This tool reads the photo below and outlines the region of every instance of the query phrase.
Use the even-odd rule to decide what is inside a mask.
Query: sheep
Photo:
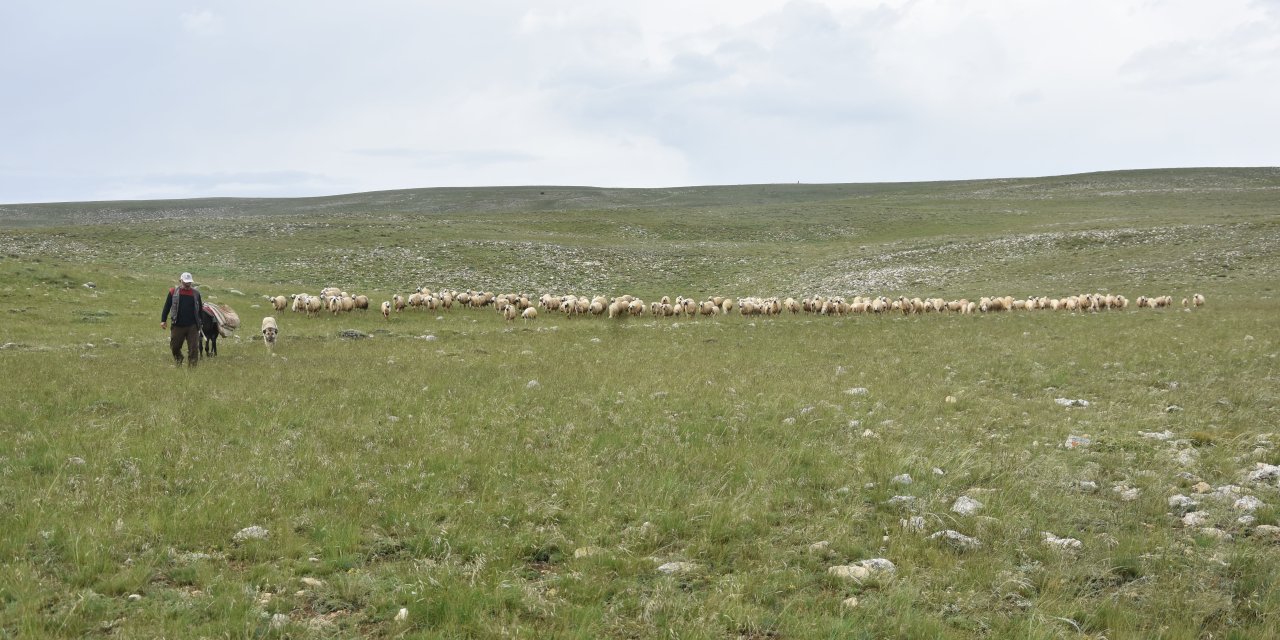
[[[392,305],[391,301],[383,301],[380,306],[380,311],[385,320],[389,320],[390,315],[392,310]]]
[[[521,313],[521,317],[526,321],[533,320],[537,318],[538,314],[537,307],[531,306],[525,309]]]
[[[1199,293],[1195,293],[1192,298],[1192,305],[1195,307],[1200,307],[1205,305],[1206,301],[1205,296]]]
[[[285,309],[288,304],[288,302],[285,296],[266,296],[275,311],[281,311]]]
[[[276,344],[278,333],[278,326],[275,318],[271,316],[263,317],[261,325],[261,332],[263,336],[264,343],[268,349],[269,353],[273,353],[275,342]]]
[[[354,297],[354,303],[355,309],[365,310],[367,311],[369,307],[369,300],[367,296],[363,295],[358,295]]]
[[[306,309],[308,316],[311,316],[319,313],[324,310],[324,299],[319,296],[307,296]]]
[[[515,304],[505,303],[500,310],[504,319],[509,323],[513,322],[520,313]],[[529,307],[528,309],[533,309],[533,307]],[[536,315],[536,311],[534,311],[535,317]]]
[[[392,303],[393,309],[397,312],[402,311],[406,306],[406,302],[404,297],[399,294],[395,294],[392,299]]]

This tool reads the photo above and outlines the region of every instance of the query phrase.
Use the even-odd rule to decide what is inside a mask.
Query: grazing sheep
[[[1197,307],[1204,306],[1206,302],[1205,296],[1199,293],[1195,293],[1192,298],[1192,302],[1193,306]]]
[[[394,294],[392,299],[392,303],[393,309],[397,312],[402,311],[406,306],[406,302],[404,297],[398,294]]]
[[[288,305],[288,301],[285,296],[267,296],[267,298],[270,302],[274,310],[281,311],[285,309]]]
[[[354,297],[354,303],[355,309],[368,310],[369,306],[369,300],[367,296],[363,295],[358,295]]]
[[[538,314],[537,307],[531,306],[521,311],[521,317],[526,321],[533,320],[537,318]]]
[[[264,342],[269,352],[273,353],[275,342],[276,344],[278,333],[278,327],[275,318],[271,316],[263,317],[261,325],[261,331]]]
[[[509,323],[514,321],[521,312],[520,312],[515,304],[506,303],[501,307],[501,312],[505,320]],[[533,309],[533,307],[529,307],[528,309]],[[536,311],[534,311],[535,317],[536,315]]]
[[[383,301],[380,306],[380,311],[385,320],[389,320],[390,315],[392,310],[392,303],[389,301]]]

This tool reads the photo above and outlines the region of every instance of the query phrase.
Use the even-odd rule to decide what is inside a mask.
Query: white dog
[[[277,339],[278,329],[276,321],[274,317],[269,316],[263,318],[261,328],[264,342],[270,353],[273,352],[274,345]]]

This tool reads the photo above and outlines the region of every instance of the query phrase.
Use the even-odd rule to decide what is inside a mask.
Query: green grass
[[[1275,637],[1280,634],[1280,546],[1239,523],[1230,503],[1197,496],[1224,541],[1181,526],[1166,500],[1200,482],[1237,485],[1265,502],[1256,522],[1276,525],[1277,485],[1245,482],[1256,461],[1277,464],[1278,171],[1255,169],[1130,172],[1039,179],[903,185],[780,185],[632,191],[553,187],[405,191],[314,199],[0,206],[0,514],[0,635],[7,637],[640,637],[741,638],[878,637],[1123,638]],[[306,317],[277,312],[283,337],[273,358],[252,337],[269,295],[316,290],[331,283],[381,300],[421,285],[541,293],[669,295],[1060,295],[1088,291],[1209,297],[1207,308],[1088,313],[679,319],[567,319],[554,313],[509,325],[491,310]],[[196,370],[173,369],[157,321],[166,286],[184,269],[195,273],[207,298],[233,305],[246,325]],[[828,567],[878,556],[896,563],[896,575],[859,584],[827,575]],[[925,538],[946,528],[982,539],[982,549],[959,553]],[[1062,553],[1041,543],[1043,531],[1082,540],[1082,550]],[[975,517],[949,511],[960,494],[985,504]],[[656,567],[672,560],[696,564],[693,572],[666,576]],[[269,529],[267,540],[232,541],[248,525]],[[924,533],[904,531],[899,522],[917,514],[927,521]],[[1071,434],[1093,438],[1084,450],[1060,446]],[[1089,408],[1061,408],[1056,397],[1089,399]],[[1112,489],[1120,484],[1141,489],[1131,502]],[[352,327],[373,336],[359,341],[338,337]],[[1164,443],[1138,434],[1167,430],[1175,439]]]

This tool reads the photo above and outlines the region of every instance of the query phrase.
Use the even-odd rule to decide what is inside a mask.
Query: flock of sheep
[[[898,313],[903,314],[947,313],[964,314],[1033,310],[1093,311],[1128,309],[1130,302],[1124,295],[1088,293],[1057,298],[1039,297],[1016,298],[1012,296],[981,297],[977,300],[907,297],[838,297],[810,296],[803,299],[711,296],[701,301],[681,296],[671,299],[668,295],[650,303],[629,294],[615,297],[542,294],[536,298],[529,294],[447,290],[433,291],[424,286],[407,296],[396,294],[378,307],[385,320],[404,310],[450,310],[456,306],[476,309],[493,308],[509,322],[520,319],[535,320],[540,312],[613,318],[632,316],[677,317],[717,316],[737,312],[744,316],[771,316],[803,313],[827,316]],[[278,312],[287,308],[310,316],[325,312],[336,314],[369,308],[369,297],[362,295],[352,295],[336,287],[326,287],[318,296],[305,293],[267,297]],[[1164,308],[1174,306],[1174,297],[1165,296],[1139,296],[1133,305],[1137,308]],[[1205,297],[1198,293],[1181,301],[1184,308],[1199,307],[1205,304]]]

